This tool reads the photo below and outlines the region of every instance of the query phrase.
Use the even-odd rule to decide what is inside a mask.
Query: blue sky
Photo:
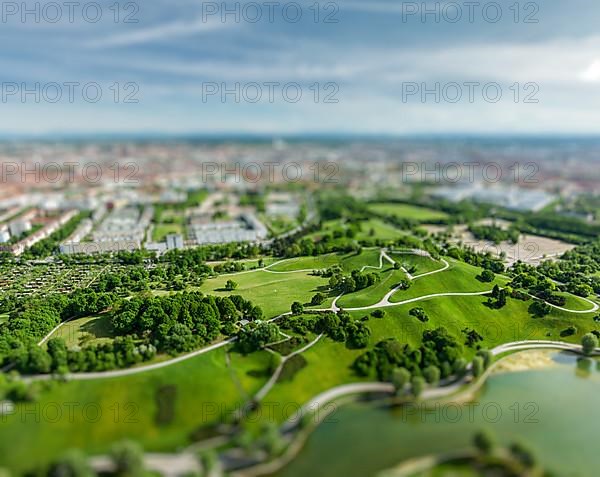
[[[68,9],[62,2],[61,21],[51,23],[58,13],[49,6],[38,23],[32,13],[22,19],[20,11],[12,15],[5,5],[0,25],[2,92],[0,134],[125,132],[200,133],[222,132],[279,133],[327,132],[390,134],[439,133],[600,133],[600,2],[593,0],[518,2],[519,19],[515,22],[514,0],[499,1],[503,17],[494,23],[484,19],[485,0],[473,7],[473,22],[469,21],[469,8],[465,2],[409,2],[374,0],[346,0],[318,3],[319,21],[315,23],[315,1],[299,1],[303,18],[296,22],[286,21],[281,8],[274,6],[272,22],[267,4],[257,1],[263,18],[253,23],[247,20],[257,12],[251,4],[238,22],[232,15],[221,17],[225,2],[206,3],[188,0],[149,0],[119,3],[119,22],[114,22],[114,0],[100,1],[102,17],[96,24],[85,20],[81,5],[73,8],[74,22],[69,22]],[[211,86],[234,88],[237,82],[242,90],[249,82],[259,84],[263,99],[254,103],[216,94],[203,97]],[[98,84],[103,96],[97,103],[84,101],[80,86],[74,86],[74,100],[67,100],[69,83]],[[294,104],[284,99],[283,85],[297,82],[303,98]],[[498,84],[503,97],[495,103],[483,97],[483,85]],[[447,95],[436,102],[433,93],[421,99],[421,88],[434,89],[437,82]],[[48,85],[38,103],[32,93],[21,99],[24,88],[36,90],[35,84]],[[433,15],[420,17],[425,5],[440,12],[439,23]],[[63,97],[54,103],[55,93],[49,83],[58,83]],[[464,83],[475,83],[473,101],[467,101],[469,87]],[[289,19],[298,11],[285,1]],[[130,92],[137,103],[124,103],[124,96]],[[457,11],[453,5],[460,7],[463,17],[452,24]],[[247,97],[255,97],[253,86],[246,86]],[[272,84],[273,99],[269,102],[267,82]],[[452,103],[458,91],[452,84],[458,85],[462,98]],[[328,92],[337,103],[323,102]],[[490,20],[497,11],[487,6]],[[128,13],[136,23],[123,22]],[[538,102],[523,102],[528,94]],[[89,18],[96,13],[91,7],[86,12]],[[119,90],[119,101],[114,101],[115,90]],[[315,90],[319,91],[319,101],[314,100]],[[324,23],[325,17],[338,22]],[[217,14],[208,14],[213,6]],[[525,23],[527,17],[537,23]]]

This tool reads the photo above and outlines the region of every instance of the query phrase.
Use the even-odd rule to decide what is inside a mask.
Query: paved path
[[[596,312],[600,307],[598,304],[586,298],[582,297],[577,297],[591,304],[593,308],[586,310],[573,310],[561,307],[548,302],[545,302],[549,305],[554,308],[564,311],[568,312],[573,313],[583,314]]]
[[[97,372],[75,373],[68,373],[63,376],[68,380],[84,380],[119,377],[132,375],[163,368],[195,357],[233,343],[237,340],[237,336],[228,339],[218,342],[190,353],[186,354],[164,361],[152,364],[143,365],[138,367],[123,369]],[[22,379],[27,381],[32,380],[49,380],[55,376],[48,374],[38,374],[40,375],[23,376]],[[270,319],[266,322],[273,322],[285,316],[291,315],[291,312],[287,312]]]
[[[276,383],[281,373],[286,362],[293,357],[302,353],[309,349],[314,345],[322,338],[323,334],[321,334],[316,337],[317,338],[300,349],[299,349],[282,358],[278,366],[273,374],[267,383],[258,391],[254,397],[254,401],[257,402],[261,401],[268,393]]]
[[[128,376],[159,369],[173,365],[228,345],[236,341],[236,338],[229,338],[229,339],[219,342],[193,352],[164,361],[132,368],[97,372],[73,373],[65,373],[64,378],[68,380],[87,380],[109,378],[114,378]],[[23,376],[23,380],[49,380],[55,376],[48,374],[41,375]]]

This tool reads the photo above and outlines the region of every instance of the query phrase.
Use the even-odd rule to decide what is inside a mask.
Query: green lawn
[[[431,275],[413,280],[409,289],[396,292],[389,301],[397,302],[416,297],[439,293],[454,292],[478,292],[491,290],[495,283],[504,284],[507,280],[498,275],[493,283],[483,283],[475,278],[482,270],[471,265],[448,258],[446,259],[450,265],[449,269]]]
[[[373,248],[364,248],[359,255],[353,252],[345,254],[341,253],[332,253],[324,255],[292,258],[280,261],[269,268],[270,271],[281,272],[292,272],[302,270],[322,270],[337,265],[341,266],[344,271],[348,273],[356,269],[360,269],[366,265],[373,267],[379,267],[379,262],[380,250]]]
[[[506,306],[498,310],[485,306],[486,298],[482,296],[455,296],[432,298],[414,303],[385,308],[386,316],[382,319],[370,318],[367,324],[372,331],[371,344],[390,337],[415,345],[419,344],[424,330],[444,326],[455,336],[462,340],[462,330],[467,327],[475,330],[485,338],[481,344],[483,348],[490,348],[506,342],[535,339],[552,340],[559,340],[579,343],[583,334],[600,327],[593,322],[594,313],[586,314],[575,314],[554,309],[545,318],[532,318],[528,311],[531,301],[525,302],[509,298]],[[423,308],[430,320],[424,323],[409,315],[410,309],[417,306]],[[569,338],[560,337],[560,332],[572,324],[577,328],[577,333]],[[350,312],[357,319],[368,314],[370,310],[361,312]]]
[[[273,236],[277,236],[293,229],[298,225],[298,221],[294,219],[288,217],[282,216],[268,216],[265,214],[259,214],[260,220],[266,225],[270,232]]]
[[[563,307],[569,309],[577,311],[582,311],[591,309],[593,305],[584,300],[577,296],[567,293],[556,293],[559,295],[565,296],[567,301]],[[591,296],[590,299],[594,299]]]
[[[338,300],[337,305],[343,308],[347,308],[369,306],[377,303],[393,288],[402,280],[406,280],[406,274],[401,270],[395,270],[389,266],[384,268],[384,272],[380,274],[382,279],[379,282],[372,286],[347,295],[344,295]]]
[[[418,275],[440,269],[445,266],[442,262],[425,256],[417,255],[410,253],[400,253],[388,252],[388,255],[400,264],[408,269],[413,266],[417,269],[410,274],[414,275]]]
[[[399,203],[376,203],[369,205],[369,209],[375,213],[381,215],[416,220],[421,222],[434,221],[445,219],[449,216],[446,213],[439,211],[423,207]]]
[[[313,295],[318,292],[327,293],[328,279],[311,275],[310,272],[288,273],[283,274],[271,273],[261,270],[245,273],[224,275],[206,280],[199,289],[206,294],[221,296],[240,295],[262,308],[267,318],[273,317],[290,310],[290,306],[295,300],[304,303],[308,303]],[[232,293],[224,290],[225,284],[229,280],[233,280],[239,285]]]
[[[361,231],[354,237],[358,240],[374,240],[378,239],[383,240],[394,240],[407,233],[377,218],[373,218],[361,223]]]
[[[79,318],[68,322],[62,325],[50,338],[55,338],[59,337],[64,339],[68,347],[71,347],[84,344],[87,345],[110,341],[115,336],[110,322],[110,316],[107,314]]]
[[[334,253],[329,254],[318,256],[300,257],[283,260],[268,268],[270,271],[279,272],[290,272],[302,270],[318,270],[325,269],[340,263],[342,256]]]
[[[177,223],[161,223],[155,225],[153,229],[152,235],[154,241],[159,242],[164,241],[166,236],[169,234],[184,234],[184,229],[182,225]]]
[[[204,428],[197,437],[206,437],[206,427],[220,420],[220,415],[230,415],[245,401],[245,396],[254,394],[266,381],[266,368],[272,359],[267,352],[255,353],[245,357],[232,353],[231,369],[226,365],[225,348],[214,351],[165,368],[128,377],[52,384],[51,389],[43,392],[36,403],[19,405],[14,414],[2,417],[0,428],[0,452],[2,456],[2,465],[19,474],[35,466],[46,463],[70,448],[82,448],[90,454],[105,453],[116,440],[127,438],[138,440],[148,451],[174,451],[190,444],[192,433]]]
[[[292,380],[278,381],[264,399],[263,404],[267,404],[272,408],[276,422],[281,422],[291,415],[314,396],[331,388],[338,385],[362,380],[354,374],[350,367],[353,362],[365,350],[350,350],[342,343],[335,342],[324,336],[318,343],[302,354],[307,364],[296,373]]]

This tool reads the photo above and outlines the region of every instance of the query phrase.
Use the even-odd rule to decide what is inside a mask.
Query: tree
[[[488,350],[479,350],[476,355],[482,357],[484,369],[488,368],[492,362],[493,357],[492,353]]]
[[[368,345],[368,341],[371,333],[370,329],[361,321],[355,321],[350,323],[346,326],[347,340],[347,344],[348,348],[355,349],[364,348]]]
[[[67,365],[67,348],[65,343],[62,338],[50,338],[47,343],[47,350],[52,360],[52,370],[55,371],[63,366]]]
[[[463,358],[458,358],[454,363],[452,367],[453,372],[457,375],[463,375],[467,367],[467,361]]]
[[[426,367],[423,371],[423,375],[426,381],[430,384],[435,385],[439,382],[441,374],[440,369],[436,366],[431,365],[431,366]]]
[[[408,383],[410,382],[411,376],[410,372],[404,368],[395,368],[392,373],[392,382],[397,392],[401,392]]]
[[[297,315],[302,314],[304,310],[304,309],[303,305],[299,302],[295,301],[297,302],[292,303],[291,308],[291,310],[292,314]]]
[[[490,270],[484,269],[476,278],[479,280],[483,282],[488,283],[492,282],[495,278],[495,274]]]
[[[587,356],[591,355],[599,345],[599,340],[595,335],[591,333],[586,333],[582,338],[581,345],[582,343],[582,349],[583,353]]]
[[[278,326],[273,323],[262,322],[257,324],[252,324],[242,328],[238,334],[238,340],[237,345],[241,352],[245,354],[264,348],[267,344],[275,342],[280,334]]]
[[[311,301],[311,305],[318,305],[322,304],[325,300],[326,299],[325,295],[319,292],[312,297]]]
[[[231,291],[235,290],[238,286],[238,284],[232,280],[227,280],[226,285],[225,283],[225,288],[227,291]]]
[[[50,355],[44,350],[36,345],[32,345],[29,349],[28,361],[26,370],[31,373],[49,373],[51,369],[52,361]]]
[[[529,468],[533,468],[536,464],[536,460],[534,455],[532,451],[526,447],[528,446],[518,442],[516,442],[510,445],[509,449],[511,453],[524,467]]]
[[[125,477],[137,477],[143,475],[144,471],[143,460],[143,450],[137,443],[130,441],[123,441],[114,445],[110,452],[110,455],[115,467],[115,475]]]
[[[468,328],[463,328],[462,333],[466,335],[465,345],[469,347],[472,347],[478,343],[478,342],[483,341],[483,337],[475,330]]]
[[[47,473],[47,477],[94,477],[95,474],[90,467],[83,453],[77,450],[73,450],[67,452],[60,458],[49,466]]]
[[[484,430],[476,433],[474,437],[473,443],[478,450],[484,454],[490,454],[492,451],[495,445],[494,439],[492,435],[489,431]]]
[[[533,315],[540,318],[545,316],[549,314],[551,310],[550,305],[540,300],[534,300],[532,304],[529,307],[528,311]]]
[[[414,307],[416,308],[412,308],[409,312],[409,315],[413,316],[417,318],[422,322],[426,322],[430,320],[429,319],[424,309],[420,307]]]
[[[232,300],[228,297],[224,297],[217,300],[217,305],[219,312],[221,321],[236,321],[238,316],[238,311],[235,305]]]
[[[421,376],[414,376],[411,381],[412,389],[412,393],[415,397],[419,397],[421,395],[425,388],[426,384],[425,379]]]
[[[483,358],[480,356],[475,356],[472,361],[472,372],[474,377],[480,377],[483,372],[485,368]]]

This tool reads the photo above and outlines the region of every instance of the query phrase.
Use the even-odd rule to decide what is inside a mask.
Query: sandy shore
[[[496,374],[510,372],[514,372],[548,368],[548,367],[557,366],[557,363],[552,359],[552,355],[556,353],[556,351],[550,350],[533,350],[516,353],[508,356],[497,363],[492,374]]]

